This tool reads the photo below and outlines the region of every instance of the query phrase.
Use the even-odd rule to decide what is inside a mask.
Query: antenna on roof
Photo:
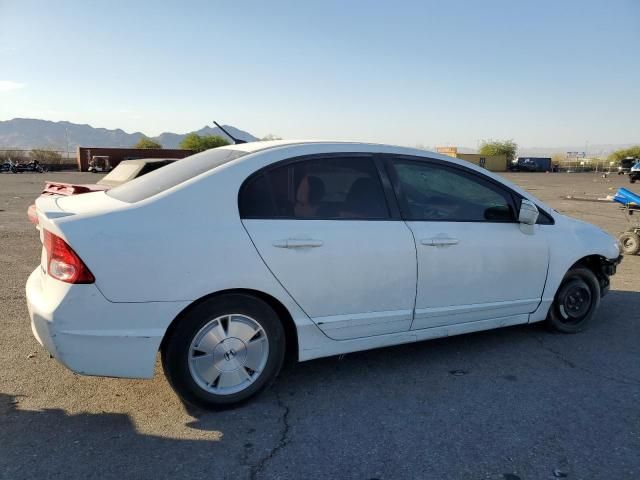
[[[234,144],[241,144],[248,143],[244,140],[236,138],[233,136],[225,129],[215,121],[212,122],[230,138],[233,140]]]

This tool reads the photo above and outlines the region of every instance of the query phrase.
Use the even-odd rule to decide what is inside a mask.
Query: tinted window
[[[377,170],[371,158],[359,157],[331,157],[298,161],[267,170],[249,180],[242,189],[240,197],[240,210],[242,218],[285,218],[308,219],[385,219],[390,216]]]
[[[488,222],[508,222],[515,221],[513,203],[510,193],[472,173],[467,173],[459,169],[451,168],[434,163],[398,160],[394,162],[395,175],[400,197],[400,202],[404,217],[411,220]]]

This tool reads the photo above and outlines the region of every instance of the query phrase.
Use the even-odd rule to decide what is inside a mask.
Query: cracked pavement
[[[241,407],[216,413],[185,408],[174,395],[159,369],[150,381],[81,377],[70,372],[50,358],[31,335],[23,290],[28,273],[38,264],[40,246],[34,229],[26,220],[26,210],[46,179],[87,183],[95,181],[99,175],[72,173],[0,175],[0,479],[45,478],[83,478],[296,479],[305,478],[406,479],[421,478],[482,479],[553,479],[562,474],[571,479],[634,479],[640,477],[640,257],[626,257],[589,330],[577,335],[553,334],[540,325],[520,326],[317,360],[287,367],[269,390]],[[579,174],[506,174],[560,211],[596,224],[614,234],[626,229],[626,218],[611,204],[562,200],[561,195],[594,197],[612,194],[618,186],[629,186],[626,177]]]

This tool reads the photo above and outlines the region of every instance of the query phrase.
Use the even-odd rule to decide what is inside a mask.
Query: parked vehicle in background
[[[637,255],[640,251],[640,221],[634,220],[640,213],[640,195],[624,188],[619,188],[612,200],[621,205],[623,210],[628,216],[629,228],[618,237],[622,253],[626,255]]]
[[[88,167],[88,171],[92,173],[101,173],[108,172],[112,170],[108,156],[93,156],[90,161]]]
[[[17,173],[16,165],[13,163],[11,159],[6,159],[0,166],[0,172],[15,173]]]
[[[42,195],[74,195],[93,192],[91,191],[104,191],[127,182],[176,161],[176,159],[160,158],[152,158],[148,159],[125,160],[119,163],[111,172],[94,184],[74,184],[62,182],[46,182]]]
[[[33,160],[27,163],[19,163],[15,164],[15,173],[23,173],[27,172],[36,173],[43,173],[47,170],[42,166],[38,160]]]
[[[514,163],[511,171],[532,172],[548,172],[553,171],[552,164],[552,159],[549,157],[518,157]]]
[[[628,174],[633,166],[634,166],[634,164],[638,162],[638,159],[631,157],[627,157],[627,158],[620,160],[620,162],[618,166],[618,173],[619,175]]]
[[[639,178],[640,180],[640,161],[639,161],[632,166],[629,172],[629,177],[630,183],[635,183]]]
[[[147,159],[125,160],[119,163],[110,173],[94,184],[74,184],[62,182],[47,181],[41,195],[51,195],[66,196],[83,194],[98,191],[104,191],[122,184],[172,163],[177,160],[166,158],[153,158]],[[35,213],[35,203],[28,208],[28,217],[31,222],[37,224],[37,217]]]
[[[90,375],[142,378],[153,376],[158,349],[168,381],[185,402],[206,407],[226,406],[248,399],[275,379],[287,353],[300,361],[368,349],[545,320],[556,331],[571,333],[584,329],[594,314],[620,259],[617,241],[599,228],[562,215],[504,178],[467,162],[418,149],[361,143],[264,141],[216,148],[189,157],[107,191],[60,198],[42,195],[36,202],[43,249],[40,265],[31,273],[25,290],[34,334],[53,356],[73,371]]]

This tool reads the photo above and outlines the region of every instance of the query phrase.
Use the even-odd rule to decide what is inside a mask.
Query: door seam
[[[411,234],[413,241],[415,256],[415,273],[416,271],[415,280],[415,290],[413,306],[412,313],[411,323],[408,331],[412,330],[414,322],[415,322],[417,302],[419,281],[419,269],[418,250],[415,235],[413,231],[404,219],[402,222]]]
[[[257,254],[267,269],[275,280],[287,294],[291,299],[298,307],[316,327],[319,331],[323,333],[329,340],[333,340],[323,331],[313,319],[299,303],[289,291],[282,283],[272,270],[264,259],[262,255],[256,245],[246,227],[242,218],[240,221],[244,230],[253,246]]]

